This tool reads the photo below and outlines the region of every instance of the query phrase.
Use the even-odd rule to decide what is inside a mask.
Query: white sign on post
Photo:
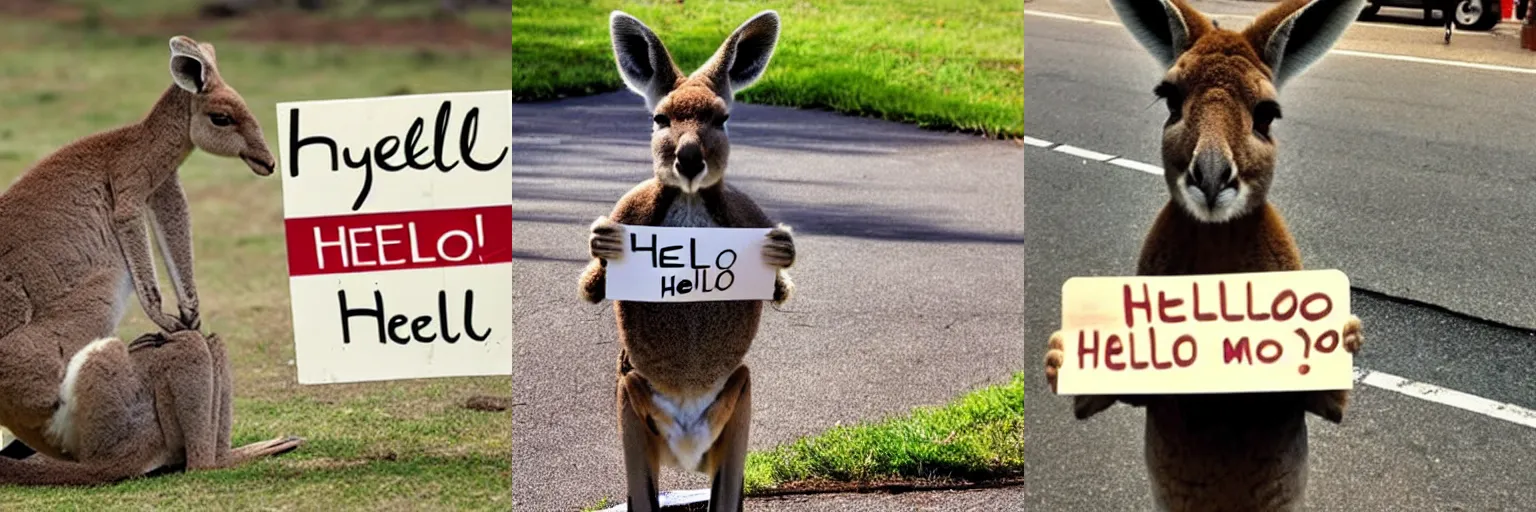
[[[305,384],[511,374],[511,91],[489,91],[281,103],[276,105],[298,382]]]
[[[612,300],[651,302],[684,302],[740,300],[772,300],[777,270],[763,261],[762,254],[769,228],[686,228],[625,225],[625,244],[623,257],[608,261],[605,272],[606,296]]]

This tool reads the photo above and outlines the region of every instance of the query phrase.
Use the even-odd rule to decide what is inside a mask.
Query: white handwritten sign
[[[612,300],[655,302],[682,302],[738,300],[772,300],[777,270],[763,261],[762,252],[769,228],[681,228],[625,225],[625,245],[623,257],[606,262],[606,296]]]
[[[1342,347],[1342,331],[1351,314],[1348,276],[1336,270],[1301,271],[1186,276],[1076,277],[1063,285],[1062,306],[1063,364],[1058,374],[1058,393],[1069,395],[1213,393],[1349,389],[1353,386],[1352,355]]]
[[[304,384],[479,375],[511,374],[511,91],[490,91],[281,103],[276,105],[298,382]]]

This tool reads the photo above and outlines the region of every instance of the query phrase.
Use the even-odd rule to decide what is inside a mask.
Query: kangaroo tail
[[[136,476],[133,470],[122,465],[88,464],[60,460],[40,455],[20,460],[0,457],[0,485],[53,486],[81,486],[111,483]]]

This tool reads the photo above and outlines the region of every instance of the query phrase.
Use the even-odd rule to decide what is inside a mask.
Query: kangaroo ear
[[[211,43],[205,42],[199,42],[198,47],[202,55],[207,63],[214,67],[217,67],[217,59],[215,49]]]
[[[630,90],[645,98],[648,110],[654,110],[656,104],[676,87],[676,83],[683,75],[658,37],[641,21],[621,11],[613,11],[610,18],[610,29],[615,58],[622,79]]]
[[[170,39],[170,71],[174,82],[183,89],[194,94],[203,92],[208,83],[208,78],[210,67],[197,42],[184,36],[177,36]]]
[[[1168,68],[1201,37],[1215,29],[1211,21],[1181,0],[1109,0],[1110,5],[1136,41],[1154,56],[1162,67]]]
[[[1290,79],[1299,75],[1328,52],[1364,8],[1364,0],[1289,0],[1259,15],[1243,34],[1260,55],[1273,74],[1273,82],[1277,89]]]
[[[763,74],[773,54],[779,34],[779,17],[775,11],[766,9],[740,25],[722,44],[710,60],[694,74],[710,77],[718,93],[725,99],[755,83]]]

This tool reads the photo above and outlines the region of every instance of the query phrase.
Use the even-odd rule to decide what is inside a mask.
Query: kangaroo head
[[[653,115],[652,149],[654,173],[661,183],[692,194],[723,181],[729,150],[726,126],[734,93],[752,85],[765,71],[777,42],[779,22],[776,12],[769,10],[757,14],[737,28],[706,63],[691,75],[684,75],[656,35],[638,19],[619,11],[612,12],[610,26],[615,56],[621,77],[629,89],[645,98],[647,108]]]
[[[240,157],[257,175],[266,176],[274,171],[275,159],[268,148],[261,127],[238,92],[222,80],[217,69],[214,47],[208,43],[200,43],[185,36],[175,36],[170,41],[170,71],[175,84],[193,96],[190,102],[189,137],[195,146],[209,153],[226,157]]]
[[[1170,113],[1165,125],[1162,148],[1166,182],[1174,201],[1200,222],[1219,223],[1243,216],[1263,204],[1274,175],[1276,148],[1270,125],[1282,116],[1277,89],[1312,65],[1330,49],[1363,8],[1363,0],[1288,0],[1259,15],[1252,24],[1240,32],[1220,28],[1181,0],[1109,0],[1135,39],[1168,70],[1153,92],[1165,101]]]

